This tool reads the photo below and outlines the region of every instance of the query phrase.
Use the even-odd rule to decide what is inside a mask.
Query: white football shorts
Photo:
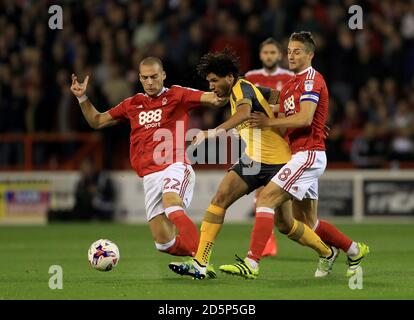
[[[174,192],[178,194],[183,201],[185,207],[189,206],[192,199],[195,182],[195,173],[191,166],[191,165],[180,162],[176,162],[161,171],[149,174],[143,177],[143,181],[145,196],[145,202],[147,218],[148,221],[160,214],[164,213],[164,210],[162,202],[162,194],[168,192]]]
[[[311,151],[303,151],[295,153],[292,157],[291,160],[286,163],[271,180],[282,188],[298,200],[302,200],[303,198],[318,199],[318,180],[325,170],[327,162],[325,151],[317,151],[313,150]]]

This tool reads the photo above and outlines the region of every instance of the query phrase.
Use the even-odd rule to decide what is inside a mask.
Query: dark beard
[[[269,66],[265,64],[263,64],[263,67],[266,69],[272,70],[276,68],[278,65],[278,64],[276,61],[275,63],[270,66]]]

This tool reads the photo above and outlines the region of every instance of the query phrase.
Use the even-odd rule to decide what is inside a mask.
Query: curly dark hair
[[[208,74],[213,73],[220,77],[224,77],[230,74],[237,78],[239,74],[239,58],[229,48],[225,48],[222,52],[210,52],[204,55],[197,66],[197,72],[204,80]]]

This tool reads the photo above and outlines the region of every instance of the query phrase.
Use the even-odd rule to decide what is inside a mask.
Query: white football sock
[[[347,252],[347,255],[351,257],[351,258],[357,256],[359,254],[359,250],[358,246],[356,242],[352,242],[351,246],[350,247]]]
[[[174,245],[176,241],[176,238],[173,238],[172,240],[166,243],[162,244],[155,242],[155,244],[156,248],[160,251],[165,251]]]
[[[256,261],[250,258],[246,257],[245,261],[252,269],[257,270],[259,266],[259,263]]]

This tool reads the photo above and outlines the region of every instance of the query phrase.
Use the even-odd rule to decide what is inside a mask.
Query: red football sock
[[[175,239],[175,243],[170,247],[164,250],[160,250],[162,251],[170,254],[176,256],[191,256],[193,252],[185,245],[183,245],[183,239],[179,236],[181,235],[177,235]]]
[[[274,224],[274,210],[270,208],[260,207],[256,209],[256,213],[254,226],[252,232],[250,245],[250,249],[248,253],[247,257],[256,261],[259,262],[267,242],[272,233]]]
[[[333,225],[328,222],[324,220],[319,220],[319,224],[315,230],[315,232],[326,244],[334,246],[341,249],[346,253],[350,247],[353,241],[346,236]]]
[[[193,222],[185,213],[184,209],[178,206],[174,206],[165,209],[165,212],[169,219],[176,227],[178,231],[179,237],[177,235],[176,241],[181,248],[188,251],[188,255],[193,256],[197,250],[199,241],[199,234],[196,226]]]
[[[262,257],[269,256],[276,256],[277,252],[277,240],[273,230],[272,233],[270,237],[267,242],[263,252],[262,253]]]

